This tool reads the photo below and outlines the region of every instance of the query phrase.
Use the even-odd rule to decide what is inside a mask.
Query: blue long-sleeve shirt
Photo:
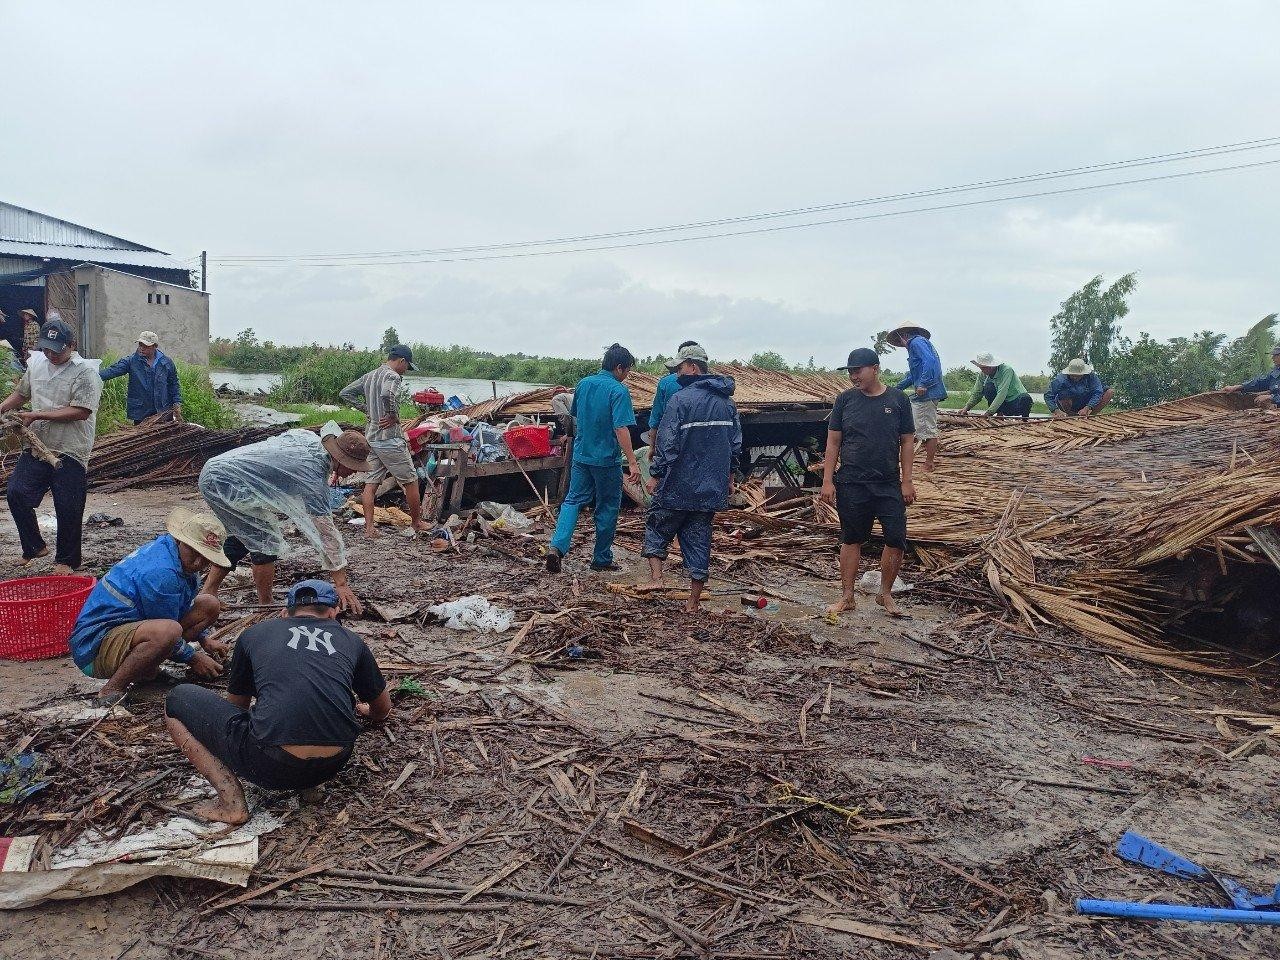
[[[901,390],[924,388],[926,392],[922,397],[912,393],[908,394],[913,401],[936,401],[945,400],[949,395],[943,383],[943,372],[939,355],[929,339],[917,334],[908,341],[907,345],[909,373],[896,386]]]
[[[654,399],[648,422],[650,429],[656,431],[660,424],[667,405],[672,395],[680,389],[678,375],[674,373],[669,373],[658,380]]]
[[[128,418],[136,422],[168,409],[182,402],[181,392],[176,367],[173,361],[158,349],[152,364],[138,352],[122,358],[100,372],[101,380],[106,381],[128,374],[126,409]]]
[[[138,548],[114,565],[92,590],[78,617],[70,639],[71,652],[76,665],[82,669],[92,664],[107,632],[123,624],[154,619],[180,620],[191,608],[199,589],[199,578],[183,570],[176,540],[168,533]],[[169,658],[182,663],[190,662],[196,651],[194,646],[179,637]]]
[[[1253,393],[1268,392],[1275,405],[1280,406],[1280,367],[1273,367],[1272,369],[1240,385],[1239,391]]]
[[[1059,373],[1052,378],[1044,396],[1045,403],[1051,412],[1058,411],[1061,400],[1066,399],[1071,401],[1071,413],[1077,414],[1086,406],[1094,406],[1102,400],[1105,388],[1097,374],[1088,374],[1074,381],[1066,373]]]

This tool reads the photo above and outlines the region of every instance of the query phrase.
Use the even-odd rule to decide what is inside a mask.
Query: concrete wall
[[[209,356],[209,296],[201,291],[147,279],[97,266],[88,266],[75,269],[77,287],[88,284],[89,304],[89,341],[85,355],[99,358],[108,353],[122,356],[135,351],[138,334],[145,330],[154,331],[159,336],[161,350],[174,359],[207,367]]]

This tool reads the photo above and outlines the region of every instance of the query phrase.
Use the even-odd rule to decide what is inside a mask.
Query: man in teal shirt
[[[640,483],[640,471],[632,446],[630,429],[636,423],[631,396],[623,383],[635,365],[635,359],[629,350],[615,343],[605,352],[601,371],[580,381],[575,389],[572,410],[576,425],[569,491],[562,503],[555,533],[546,551],[546,570],[559,573],[562,559],[570,548],[573,532],[582,506],[592,504],[596,535],[591,570],[598,571],[621,569],[613,562],[612,550],[622,495],[622,458],[626,459],[628,483]]]
[[[689,370],[684,369],[686,365],[692,366],[683,354],[688,348],[697,348],[704,362],[708,359],[705,351],[694,341],[685,341],[679,345],[677,356],[664,364],[670,372],[658,380],[648,423],[651,433],[651,443],[656,437],[656,432],[671,396],[680,389],[679,378],[682,374],[695,375],[701,372],[695,369]]]

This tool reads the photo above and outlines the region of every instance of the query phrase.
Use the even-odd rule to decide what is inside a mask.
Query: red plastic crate
[[[537,457],[545,457],[550,455],[550,427],[541,425],[528,425],[509,429],[503,435],[504,440],[513,457],[517,459],[525,459]]]
[[[74,575],[70,576],[42,576],[0,582],[0,659],[17,660],[36,660],[66,655],[69,651],[69,639],[80,611],[97,581],[94,577]]]

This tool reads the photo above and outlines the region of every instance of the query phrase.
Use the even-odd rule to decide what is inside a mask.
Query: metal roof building
[[[209,295],[192,287],[192,271],[167,252],[43,213],[0,201],[0,334],[18,354],[24,349],[22,309],[34,309],[41,320],[54,310],[78,332],[80,353],[91,357],[132,352],[139,331],[154,330],[161,336],[162,349],[174,358],[204,365],[208,358]]]

